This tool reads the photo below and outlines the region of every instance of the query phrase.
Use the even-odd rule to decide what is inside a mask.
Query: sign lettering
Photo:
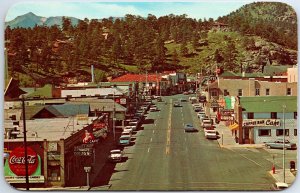
[[[250,126],[248,127],[257,126],[261,127],[266,126],[276,126],[276,127],[280,126],[280,119],[247,119],[243,120],[243,126]]]

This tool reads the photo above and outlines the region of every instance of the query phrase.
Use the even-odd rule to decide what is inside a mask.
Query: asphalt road
[[[142,126],[141,130],[136,133],[133,138],[132,145],[124,148],[126,161],[108,166],[99,173],[99,181],[104,181],[110,185],[109,190],[196,190],[270,190],[274,181],[268,173],[272,165],[272,158],[268,152],[263,149],[253,149],[247,148],[235,149],[231,149],[220,148],[216,140],[209,140],[205,139],[203,131],[189,102],[182,102],[182,107],[173,107],[172,103],[182,97],[188,97],[181,95],[177,95],[162,98],[169,103],[156,103],[160,111],[147,113],[146,122]],[[199,129],[199,132],[185,133],[183,127],[184,123],[191,123]],[[105,177],[106,180],[100,179]]]

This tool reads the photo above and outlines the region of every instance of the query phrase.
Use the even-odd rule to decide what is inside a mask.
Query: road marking
[[[168,155],[170,151],[170,143],[171,129],[171,125],[172,111],[172,104],[170,107],[170,111],[169,115],[170,115],[168,122],[167,137],[166,152],[165,150],[166,154],[167,155]],[[171,105],[172,103],[172,98],[170,103]]]
[[[153,133],[155,133],[155,130],[153,130]]]
[[[244,155],[237,152],[231,149],[230,150],[232,151],[243,157],[248,160],[261,167],[263,167],[263,166],[251,159],[245,156]]]
[[[149,147],[148,150],[148,154],[150,150],[150,149]]]
[[[152,143],[152,138],[150,140]]]

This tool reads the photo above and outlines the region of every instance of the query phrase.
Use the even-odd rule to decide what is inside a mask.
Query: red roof
[[[143,74],[127,74],[116,78],[110,81],[113,82],[146,82],[146,78],[148,82],[154,82],[161,81],[162,77],[160,75],[156,74],[147,74],[149,75]]]

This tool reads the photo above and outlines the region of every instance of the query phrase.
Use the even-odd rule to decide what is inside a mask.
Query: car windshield
[[[193,127],[193,125],[191,124],[186,124],[186,127]]]
[[[120,154],[122,152],[119,150],[113,150],[112,149],[111,154]]]
[[[120,140],[129,140],[129,137],[127,136],[122,136],[121,135]]]

